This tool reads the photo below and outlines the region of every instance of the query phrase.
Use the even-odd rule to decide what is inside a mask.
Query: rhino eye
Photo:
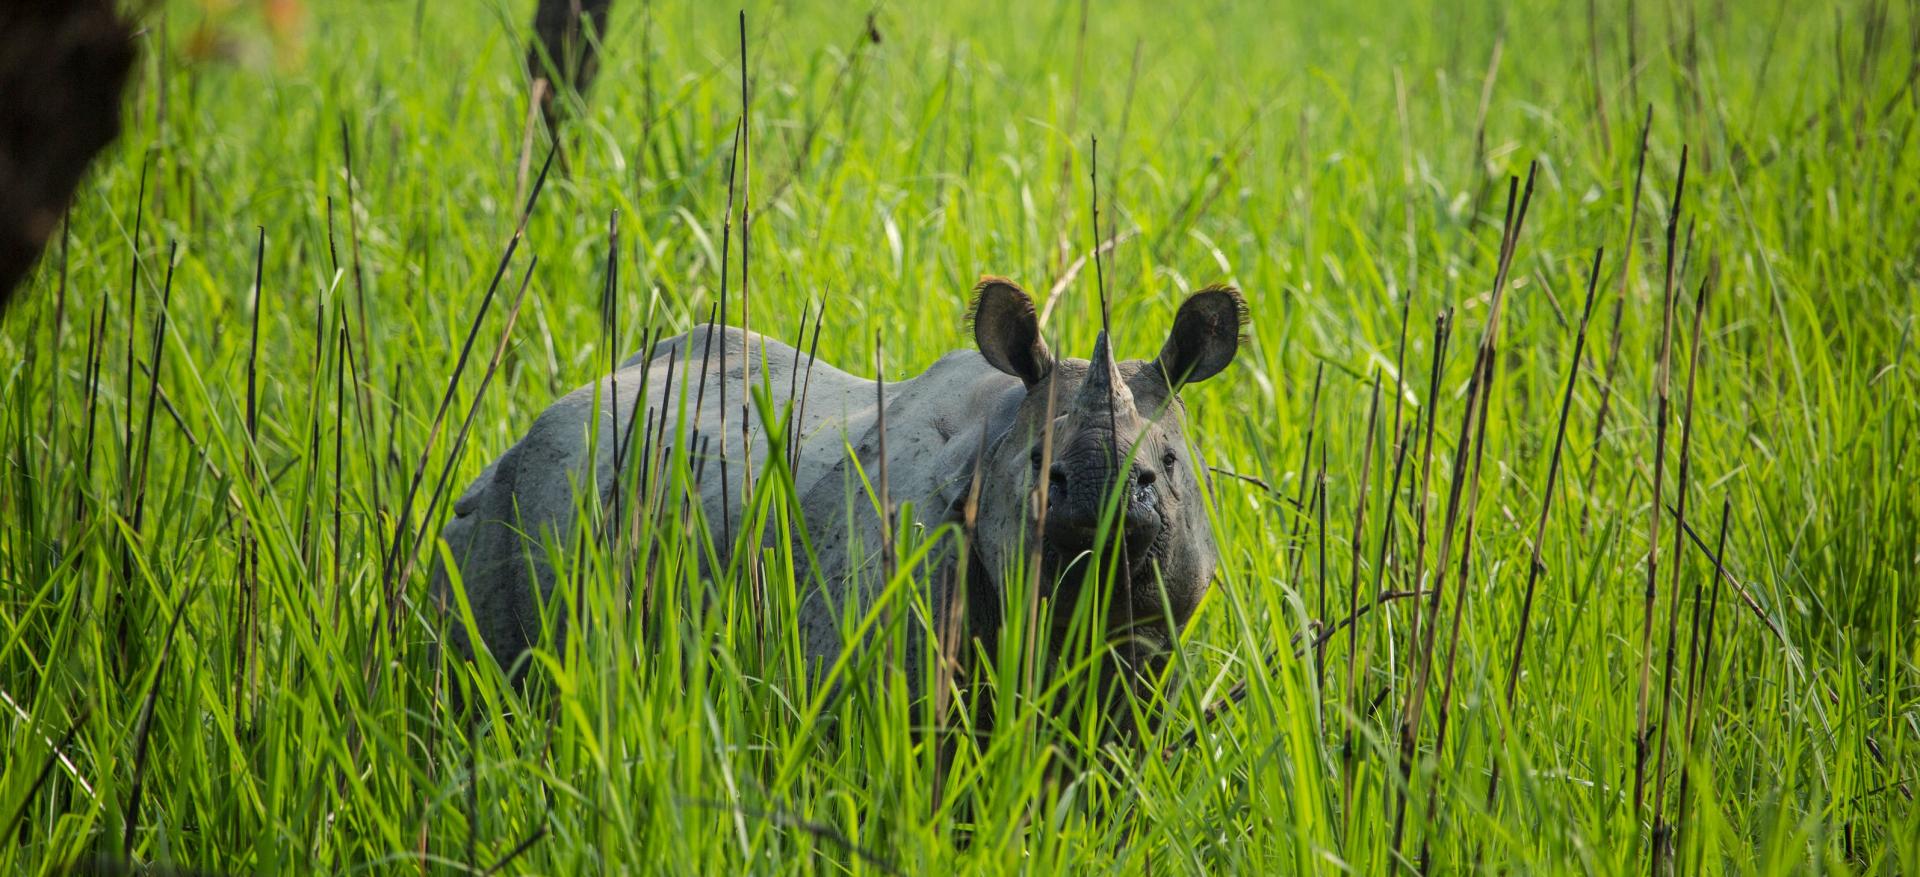
[[[1173,451],[1169,450],[1163,453],[1161,460],[1163,466],[1169,470],[1173,468],[1176,462],[1176,457]]]
[[[1042,455],[1041,451],[1037,446],[1030,452],[1030,464],[1033,470],[1037,473],[1040,467]]]

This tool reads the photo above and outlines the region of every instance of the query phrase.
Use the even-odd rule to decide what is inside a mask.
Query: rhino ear
[[[969,316],[978,349],[988,362],[1002,372],[1019,378],[1030,388],[1049,374],[1053,366],[1053,357],[1040,333],[1034,305],[1028,293],[1008,279],[988,276],[983,278],[977,286]]]
[[[1249,318],[1249,312],[1242,294],[1232,286],[1216,285],[1202,290],[1189,297],[1179,308],[1171,331],[1156,361],[1171,388],[1176,391],[1186,384],[1203,380],[1218,373],[1231,363],[1240,344],[1242,331]]]

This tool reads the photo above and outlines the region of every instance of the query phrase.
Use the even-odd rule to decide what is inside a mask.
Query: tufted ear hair
[[[1193,294],[1179,308],[1169,335],[1156,361],[1169,386],[1176,392],[1186,384],[1203,380],[1218,373],[1231,363],[1241,341],[1242,332],[1249,319],[1249,312],[1243,295],[1232,286],[1214,285]]]
[[[979,350],[987,362],[1002,372],[1020,378],[1029,389],[1049,374],[1053,366],[1053,358],[1040,332],[1034,304],[1029,294],[1010,280],[987,275],[977,285],[968,318]]]

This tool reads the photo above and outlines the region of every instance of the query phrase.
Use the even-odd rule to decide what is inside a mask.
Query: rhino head
[[[981,489],[975,526],[977,559],[995,580],[1040,561],[1036,586],[1052,600],[1055,637],[1065,636],[1088,580],[1103,591],[1089,605],[1106,607],[1099,619],[1118,658],[1139,672],[1157,666],[1205,592],[1218,560],[1202,488],[1208,469],[1186,434],[1180,389],[1220,373],[1234,359],[1248,314],[1243,296],[1230,286],[1214,286],[1193,294],[1179,308],[1168,336],[1154,360],[1119,360],[1103,327],[1089,359],[1056,359],[1042,337],[1031,297],[1012,282],[990,277],[979,284],[972,313],[976,344],[989,364],[1023,382],[1026,392],[1008,429],[988,447],[980,464]]]

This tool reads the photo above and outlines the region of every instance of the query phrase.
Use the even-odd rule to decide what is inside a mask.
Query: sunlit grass
[[[1089,213],[1089,139],[1100,138],[1101,217],[1120,237],[1104,267],[1121,354],[1152,356],[1185,294],[1219,280],[1247,291],[1251,340],[1229,372],[1187,391],[1191,434],[1219,468],[1214,487],[1222,566],[1141,739],[1118,745],[1095,724],[1083,673],[1038,674],[1021,611],[983,662],[998,706],[991,735],[947,734],[973,717],[937,709],[873,648],[810,666],[791,622],[801,591],[791,546],[760,555],[765,610],[754,610],[744,566],[702,578],[716,533],[677,501],[696,462],[665,466],[638,537],[554,545],[564,568],[551,623],[587,633],[535,653],[535,685],[516,691],[494,665],[446,661],[433,645],[462,614],[437,611],[427,586],[433,534],[456,493],[560,394],[591,382],[657,332],[685,332],[719,302],[730,150],[740,113],[736,16],[701,4],[617,4],[601,76],[503,269],[544,145],[524,159],[523,6],[412,3],[315,4],[301,57],[250,67],[157,52],[189,39],[195,7],[151,16],[125,134],[81,189],[70,224],[0,328],[0,828],[0,871],[36,873],[118,858],[219,871],[787,872],[1386,872],[1427,858],[1434,870],[1647,872],[1654,813],[1632,803],[1667,229],[1682,146],[1688,149],[1662,505],[1673,506],[1694,294],[1710,274],[1693,409],[1687,523],[1709,547],[1728,504],[1724,585],[1691,747],[1683,738],[1692,607],[1711,594],[1713,562],[1661,520],[1652,671],[1655,735],[1661,685],[1672,685],[1665,826],[1678,825],[1671,862],[1699,872],[1920,872],[1920,491],[1915,490],[1920,203],[1918,20],[1910,7],[1661,3],[1570,8],[1297,4],[1299,8],[1007,4],[881,9],[869,36],[865,10],[751,6],[751,328],[793,341],[807,307],[824,312],[820,357],[858,374],[910,375],[963,344],[965,297],[982,272],[1013,276],[1042,300],[1054,349],[1084,357],[1098,328]],[[1539,167],[1503,303],[1470,561],[1456,533],[1440,622],[1464,594],[1445,745],[1434,751],[1443,680],[1430,685],[1409,787],[1400,777],[1398,735],[1412,680],[1414,600],[1391,599],[1315,650],[1301,647],[1380,591],[1431,590],[1437,560],[1476,348],[1488,323],[1508,183]],[[1505,683],[1593,251],[1605,248],[1512,713]],[[885,602],[847,623],[904,626],[927,616],[924,557],[961,533],[904,531]],[[758,520],[786,547],[803,527],[778,467],[755,473]],[[248,432],[248,371],[259,229],[264,229],[255,431]],[[617,339],[601,316],[610,216],[620,212]],[[1637,225],[1627,237],[1641,119],[1653,106]],[[1434,318],[1451,308],[1451,346],[1434,382]],[[1431,415],[1434,448],[1412,445],[1395,491],[1395,437],[1421,438]],[[735,217],[729,315],[740,322],[739,223]],[[1364,438],[1374,378],[1383,386],[1370,467]],[[1680,619],[1673,677],[1662,666],[1674,598]],[[1352,529],[1361,496],[1369,501],[1355,572]],[[779,387],[758,408],[784,417]]]

